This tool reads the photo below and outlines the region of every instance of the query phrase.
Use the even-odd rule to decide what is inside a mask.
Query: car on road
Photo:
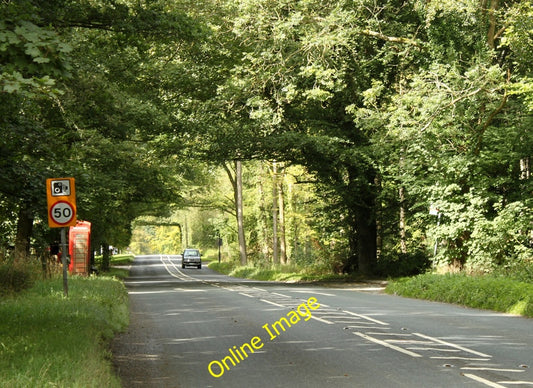
[[[198,249],[190,248],[186,248],[182,254],[182,268],[185,268],[187,266],[195,266],[199,269],[201,269],[201,255]]]

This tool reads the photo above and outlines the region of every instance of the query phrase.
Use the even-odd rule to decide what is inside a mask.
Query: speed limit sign
[[[75,216],[75,211],[70,203],[63,201],[59,201],[52,205],[50,209],[50,215],[49,215],[53,222],[62,226],[69,225]]]
[[[74,178],[51,178],[47,180],[47,192],[48,216],[49,226],[53,228],[56,227],[76,226],[76,209],[75,186]]]

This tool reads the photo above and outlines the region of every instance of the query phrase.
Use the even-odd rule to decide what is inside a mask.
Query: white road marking
[[[285,308],[287,307],[280,304],[273,302],[263,299],[261,299],[259,300],[269,304],[279,307],[284,308]]]
[[[334,324],[334,322],[330,322],[330,321],[311,315],[311,318],[318,321],[328,324]]]
[[[316,290],[308,290],[310,291],[304,290],[290,290],[291,292],[300,293],[304,293],[308,294],[311,293],[314,295],[321,295],[326,296],[335,297],[336,295],[328,293],[315,291]]]
[[[474,354],[483,357],[492,358],[492,356],[487,354],[483,353],[473,350],[445,341],[432,337],[418,333],[413,333],[413,334],[422,338],[428,339],[435,342],[454,348],[462,350],[466,352]]]
[[[378,339],[364,334],[360,332],[353,332],[353,334],[357,335],[367,340],[389,348],[408,355],[415,358],[419,358],[423,356],[411,351],[402,348],[388,343],[389,342],[383,341]]]
[[[499,368],[481,367],[463,367],[460,369],[465,370],[485,371],[508,372],[513,373],[522,373],[526,371],[524,370],[520,369],[505,369]]]
[[[289,296],[275,292],[271,292],[271,294],[276,295],[287,298],[291,298],[291,296]]]
[[[366,320],[368,320],[381,325],[388,326],[389,324],[378,320],[365,315],[363,315],[351,312],[346,310],[341,310],[345,313],[362,318]]]
[[[505,388],[505,386],[499,384],[485,379],[475,375],[471,374],[464,374],[464,376],[471,379],[484,384],[490,387],[497,388]]]

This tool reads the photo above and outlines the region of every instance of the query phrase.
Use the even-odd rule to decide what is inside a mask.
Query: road
[[[113,344],[113,360],[125,387],[467,387],[533,387],[533,320],[499,313],[464,308],[446,304],[415,300],[383,294],[377,287],[356,286],[340,288],[253,281],[232,278],[218,274],[205,266],[200,269],[182,269],[180,256],[153,255],[136,257],[126,283],[130,297],[131,321],[128,331],[117,337]]]

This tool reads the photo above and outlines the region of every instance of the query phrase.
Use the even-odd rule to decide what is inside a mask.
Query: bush
[[[10,294],[19,292],[32,286],[40,273],[40,269],[32,264],[11,264],[8,263],[0,265],[0,295]]]
[[[431,267],[431,261],[427,255],[427,253],[422,250],[418,250],[413,252],[409,252],[405,254],[383,255],[378,262],[376,271],[378,276],[385,276],[396,277],[417,275],[425,272]]]

